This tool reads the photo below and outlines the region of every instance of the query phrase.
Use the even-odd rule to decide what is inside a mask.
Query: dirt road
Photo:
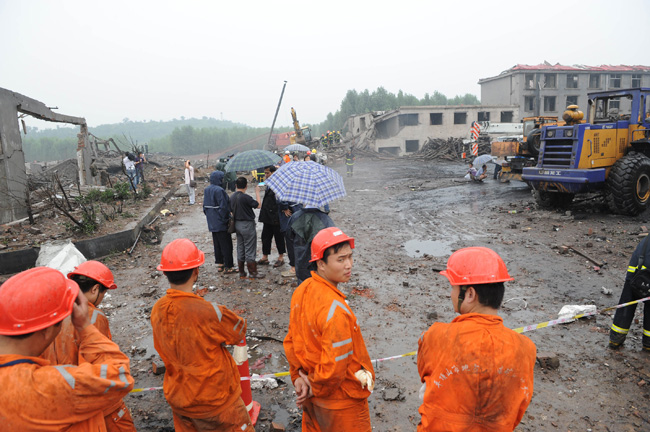
[[[491,247],[503,257],[515,281],[507,284],[503,316],[506,326],[513,328],[554,319],[564,304],[595,305],[600,309],[617,303],[629,258],[646,228],[648,213],[635,218],[608,215],[593,201],[578,204],[567,212],[538,210],[525,184],[500,184],[490,179],[481,184],[461,182],[466,169],[463,164],[397,159],[393,161],[358,160],[354,177],[345,179],[348,196],[333,205],[330,216],[341,229],[356,238],[355,263],[352,280],[342,288],[356,314],[372,358],[383,358],[415,351],[419,335],[435,321],[450,321],[454,317],[448,281],[435,271],[443,268],[450,253],[458,248],[477,245]],[[192,238],[206,253],[208,262],[202,269],[197,288],[207,288],[206,299],[224,304],[248,319],[248,342],[253,362],[271,353],[263,368],[252,372],[263,374],[288,370],[281,342],[287,330],[290,298],[293,288],[280,275],[281,269],[262,268],[268,276],[260,281],[240,281],[237,276],[218,276],[213,260],[212,243],[201,210],[201,194],[197,190],[197,205],[188,207],[181,198],[170,205],[177,213],[161,227],[166,231],[161,246],[138,246],[132,257],[116,256],[106,261],[114,270],[120,287],[106,302],[114,338],[131,357],[137,388],[162,386],[162,377],[151,373],[152,343],[149,314],[154,302],[165,293],[165,282],[155,268],[163,246],[178,236]],[[536,365],[534,398],[517,431],[629,431],[650,430],[650,357],[641,351],[641,324],[634,323],[626,344],[619,352],[607,349],[610,312],[595,317],[526,333],[542,352],[558,355],[559,369],[545,370]],[[369,401],[373,425],[377,431],[413,431],[419,420],[419,379],[413,355],[377,364],[377,386]],[[278,378],[278,388],[254,390],[253,396],[263,407],[257,430],[269,430],[271,421],[285,424],[288,431],[300,431],[300,416],[294,405],[292,385],[287,378]],[[160,390],[133,394],[126,398],[140,432],[173,430],[170,411]],[[571,246],[605,265],[598,266],[574,252],[561,253],[561,245]],[[345,176],[343,165],[335,168]]]

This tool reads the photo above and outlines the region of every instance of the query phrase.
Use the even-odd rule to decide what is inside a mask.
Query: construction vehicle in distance
[[[296,112],[292,106],[291,113],[295,134],[291,135],[291,144],[300,144],[305,145],[311,148],[315,148],[319,144],[319,140],[312,140],[312,133],[310,127],[308,126],[301,127],[297,118]]]
[[[613,213],[635,215],[645,210],[650,202],[650,88],[634,88],[612,91],[588,93],[589,106],[586,122],[580,123],[582,113],[576,109],[565,111],[563,118],[566,122],[565,126],[555,125],[543,126],[541,130],[541,142],[537,166],[524,168],[522,178],[533,188],[537,202],[544,207],[568,206],[576,194],[603,190],[608,206]]]
[[[535,117],[526,117],[522,120],[523,130],[523,135],[498,137],[491,144],[491,155],[497,158],[497,163],[501,162],[500,164],[502,168],[499,172],[499,179],[504,182],[512,180],[523,181],[522,176],[523,168],[536,165],[540,142],[541,128],[544,125],[558,124],[557,117],[549,116],[537,116]]]

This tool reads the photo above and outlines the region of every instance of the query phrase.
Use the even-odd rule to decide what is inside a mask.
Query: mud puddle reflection
[[[404,248],[408,256],[414,258],[419,258],[426,254],[427,255],[439,257],[450,255],[452,250],[448,242],[429,240],[411,240],[404,243]]]

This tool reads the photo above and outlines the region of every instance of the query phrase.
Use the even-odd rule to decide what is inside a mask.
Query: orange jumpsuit
[[[421,420],[417,430],[421,432],[446,431],[512,431],[520,422],[533,394],[533,381],[536,347],[530,339],[505,327],[501,316],[471,313],[458,316],[450,323],[435,323],[420,337],[417,361],[421,381],[425,383],[424,400],[419,409]]]
[[[234,360],[224,344],[235,345],[245,338],[247,322],[225,307],[208,302],[198,295],[170,288],[164,297],[157,301],[151,312],[154,346],[166,366],[163,388],[165,397],[173,411],[175,428],[178,432],[209,430],[232,431],[254,431],[241,396],[240,376]]]
[[[16,355],[0,355],[0,427],[2,431],[39,432],[55,431],[82,432],[106,431],[102,410],[107,406],[117,402],[133,388],[133,379],[129,373],[129,358],[120,351],[118,346],[106,338],[94,327],[89,325],[80,334],[80,352],[88,362],[78,366],[49,366],[49,362],[41,358]]]
[[[66,364],[77,365],[87,361],[79,352],[79,336],[71,322],[69,317],[63,321],[62,329],[53,342],[40,357],[50,361],[51,364],[59,365]],[[104,414],[106,422],[106,427],[108,432],[135,432],[133,420],[130,413],[123,400],[120,400],[105,409]],[[112,340],[108,320],[102,311],[95,307],[92,303],[88,303],[90,323],[96,327],[103,335]]]
[[[371,427],[367,401],[370,391],[362,386],[354,374],[362,368],[372,373],[374,381],[374,370],[355,316],[345,301],[346,296],[333,285],[312,271],[312,277],[306,280],[297,288],[292,297],[289,330],[284,342],[285,353],[290,365],[292,383],[298,378],[300,369],[308,374],[314,396],[303,404],[302,431],[370,431]]]

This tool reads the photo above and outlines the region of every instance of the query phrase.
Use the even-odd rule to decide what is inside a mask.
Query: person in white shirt
[[[137,185],[138,181],[136,173],[135,161],[129,158],[129,153],[127,152],[122,162],[123,162],[127,175],[130,180],[130,185],[131,189],[135,192],[135,188]]]
[[[195,186],[196,184],[194,180],[194,169],[191,165],[190,159],[185,162],[185,184],[187,185],[190,205],[195,205]]]

